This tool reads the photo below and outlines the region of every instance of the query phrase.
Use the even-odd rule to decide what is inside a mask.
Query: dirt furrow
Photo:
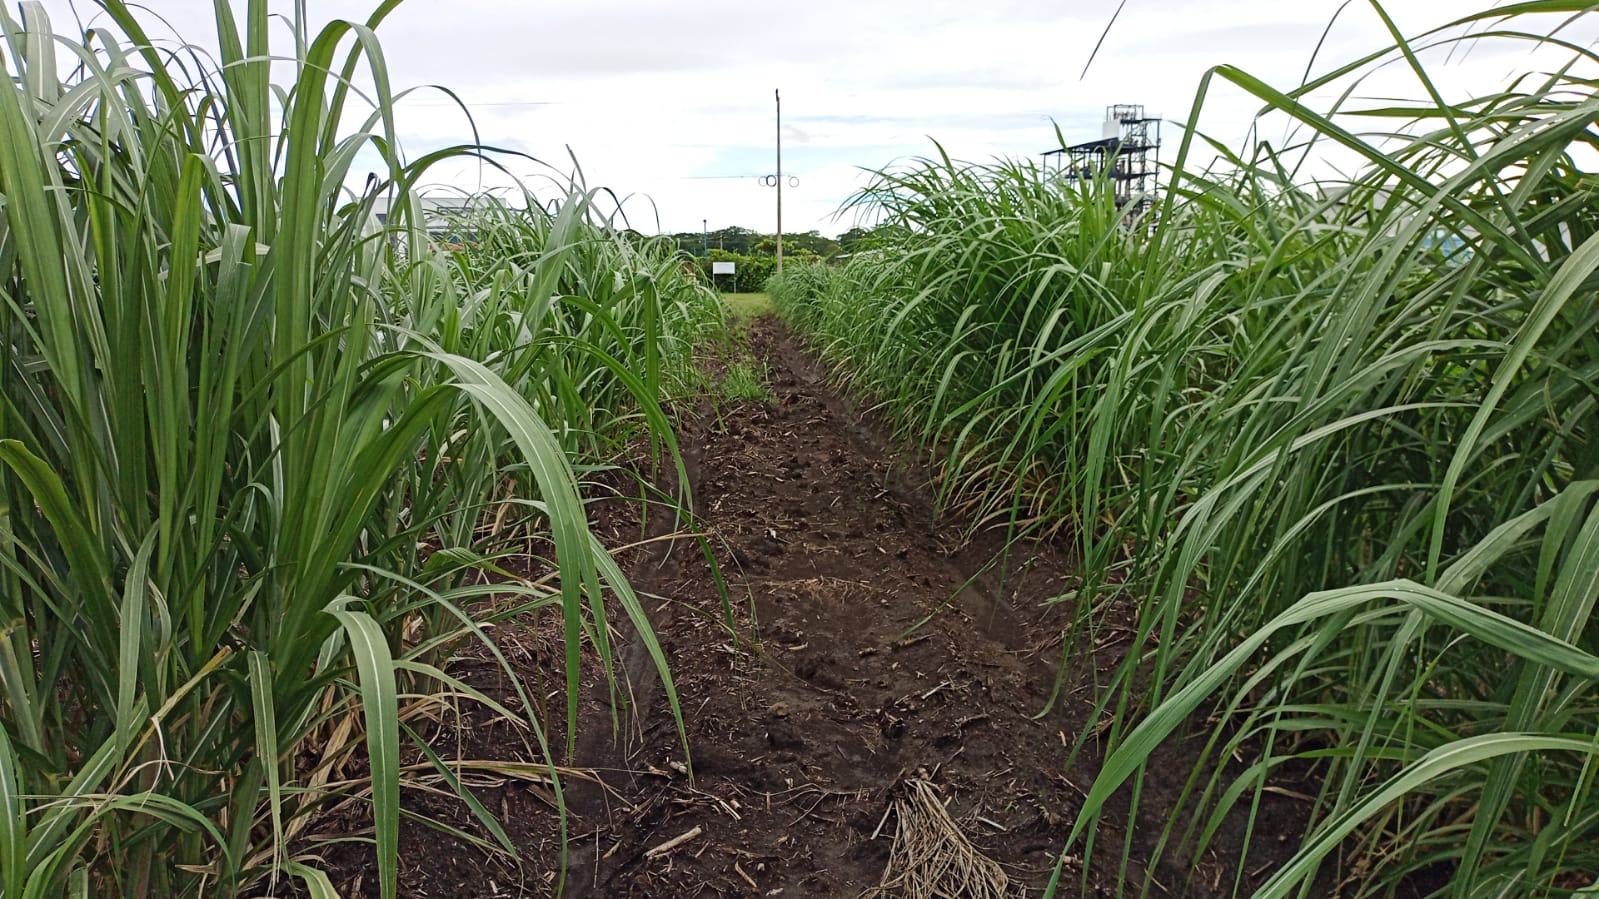
[[[589,845],[580,848],[572,888],[592,896],[857,895],[881,878],[898,823],[887,813],[895,785],[917,774],[932,779],[975,846],[1002,862],[1016,883],[1038,886],[1046,877],[1080,789],[1062,772],[1076,724],[1059,715],[1034,720],[1052,690],[1059,653],[1050,639],[1059,628],[1039,624],[1040,599],[1061,592],[1069,574],[1064,565],[1039,564],[1003,579],[982,571],[996,546],[964,544],[957,522],[937,522],[916,465],[895,463],[883,436],[827,384],[821,369],[778,324],[762,320],[751,329],[754,355],[768,366],[770,402],[742,402],[705,416],[681,438],[693,458],[696,510],[727,575],[738,637],[725,632],[722,598],[696,550],[680,543],[670,557],[634,565],[631,574],[659,596],[657,629],[668,648],[687,724],[695,778],[688,780],[670,717],[659,707],[644,710],[647,723],[629,745],[584,762],[610,768],[625,803],[612,800]],[[670,852],[651,854],[650,849],[691,831],[697,836]]]
[[[1071,586],[1071,567],[1060,553],[1033,545],[997,567],[998,534],[967,540],[962,522],[935,517],[925,469],[895,453],[879,424],[830,386],[822,367],[781,324],[766,318],[751,324],[749,357],[766,369],[770,398],[721,403],[685,425],[679,438],[696,504],[695,527],[718,562],[719,582],[694,538],[657,539],[619,556],[646,603],[675,680],[690,751],[686,757],[661,683],[637,639],[623,641],[629,708],[612,731],[609,689],[592,669],[585,683],[583,723],[572,764],[598,778],[567,777],[569,897],[859,896],[880,883],[901,823],[891,810],[899,797],[936,798],[971,849],[999,863],[1014,896],[1039,896],[1098,765],[1095,745],[1071,760],[1073,742],[1090,722],[1095,678],[1119,659],[1114,632],[1071,663],[1056,692],[1062,625],[1072,608],[1047,602]],[[561,856],[549,790],[509,778],[479,784],[479,798],[502,818],[522,865],[413,823],[402,831],[402,876],[407,895],[472,897],[551,895]],[[1157,767],[1143,783],[1140,824],[1127,844],[1125,816],[1108,814],[1091,860],[1068,859],[1062,895],[1114,895],[1118,881],[1156,897],[1226,895],[1247,834],[1228,824],[1198,860],[1171,853],[1152,872],[1121,857],[1148,858],[1188,777],[1182,750],[1167,750],[1174,764]],[[562,717],[560,632],[551,619],[499,627],[495,635],[529,692],[547,699],[546,721]],[[478,758],[537,758],[523,732],[468,709],[447,750]],[[641,528],[636,500],[595,504],[595,532],[611,546],[679,533],[684,526],[662,505]],[[457,674],[500,700],[513,699],[496,664],[468,655],[454,661]],[[1268,874],[1292,843],[1255,839],[1243,867],[1243,892]],[[457,801],[418,794],[414,808],[483,837],[483,830]],[[372,894],[376,880],[349,855],[341,866],[350,895]],[[1284,834],[1295,833],[1303,812],[1286,808]],[[550,745],[565,745],[554,723]]]

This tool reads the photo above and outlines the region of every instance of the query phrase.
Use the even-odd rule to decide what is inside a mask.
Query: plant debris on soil
[[[623,651],[628,705],[614,729],[604,680],[590,678],[572,768],[593,776],[563,778],[570,817],[565,895],[583,897],[1000,897],[1040,895],[1098,766],[1096,746],[1067,761],[1093,710],[1093,676],[1119,661],[1117,641],[1105,640],[1071,663],[1056,694],[1066,603],[1049,604],[1072,587],[1070,559],[1046,547],[1030,547],[1004,566],[992,566],[1004,535],[963,540],[964,522],[935,516],[925,468],[893,450],[881,428],[829,385],[824,367],[769,316],[749,324],[750,351],[765,363],[772,399],[721,403],[685,423],[679,437],[690,479],[697,527],[719,560],[725,596],[696,539],[656,540],[619,555],[649,609],[680,699],[691,757],[686,757],[661,685],[637,640]],[[1263,882],[1298,842],[1308,805],[1291,789],[1264,797],[1263,820],[1282,824],[1267,837],[1224,825],[1202,858],[1169,851],[1153,869],[1136,863],[1151,853],[1188,778],[1181,758],[1168,777],[1155,770],[1144,782],[1138,823],[1129,841],[1124,816],[1109,815],[1089,856],[1064,859],[1060,896],[1114,895],[1119,886],[1157,896],[1225,896]],[[522,862],[409,821],[401,834],[402,895],[449,897],[554,895],[562,860],[553,797],[544,783],[506,777],[478,781],[478,800],[499,817]],[[498,627],[495,637],[533,695],[548,697],[553,718],[561,710],[559,628]],[[474,759],[535,759],[524,733],[463,708],[461,733],[446,728],[437,745]],[[617,547],[641,540],[638,503],[617,500],[596,509],[596,533]],[[481,838],[485,832],[457,800],[410,790],[410,807]],[[332,864],[348,895],[375,895],[376,879],[346,843]],[[511,696],[496,666],[470,657],[455,662],[451,671],[496,698]],[[657,506],[648,530],[658,538],[680,524]]]

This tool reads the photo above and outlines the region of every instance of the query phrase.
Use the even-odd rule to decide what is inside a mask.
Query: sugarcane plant
[[[407,161],[396,140],[393,90],[376,30],[397,3],[385,2],[366,20],[310,28],[301,10],[280,45],[265,0],[214,3],[217,54],[154,42],[131,4],[104,0],[102,23],[73,38],[55,32],[39,3],[0,17],[0,407],[0,896],[276,893],[290,876],[314,896],[334,895],[309,825],[337,806],[367,809],[382,896],[396,896],[402,791],[413,782],[457,792],[480,822],[484,846],[510,851],[511,842],[465,783],[474,763],[433,752],[417,724],[419,709],[449,701],[477,702],[519,725],[539,752],[516,773],[557,787],[577,726],[579,669],[590,660],[614,677],[610,636],[619,616],[631,621],[678,705],[643,611],[613,559],[589,532],[574,467],[643,427],[673,456],[666,415],[697,331],[719,325],[714,298],[669,265],[669,254],[622,241],[580,184],[549,207],[529,202],[484,226],[494,242],[465,259],[432,246],[417,186],[440,161],[487,151],[460,147]],[[521,693],[517,712],[452,676],[446,661],[459,640],[479,640],[504,664],[486,626],[508,615],[559,617],[566,643],[566,747],[551,744],[539,702]],[[552,549],[548,570],[518,577],[497,561],[537,537]],[[380,170],[361,180],[356,164],[374,158]]]
[[[1079,743],[1106,754],[1067,841],[1069,851],[1118,853],[1133,890],[1155,888],[1134,866],[1132,827],[1110,847],[1096,837],[1113,796],[1139,804],[1156,748],[1180,739],[1198,751],[1178,809],[1157,826],[1156,857],[1198,858],[1230,815],[1255,839],[1265,798],[1283,772],[1314,772],[1306,833],[1291,861],[1258,885],[1241,857],[1227,888],[1237,895],[1389,895],[1441,874],[1446,896],[1568,896],[1599,879],[1599,618],[1599,510],[1593,433],[1599,353],[1595,55],[1571,33],[1589,9],[1585,3],[1531,2],[1489,8],[1422,35],[1405,37],[1379,3],[1365,5],[1392,43],[1285,90],[1224,64],[1202,80],[1189,121],[1223,85],[1254,97],[1294,140],[1233,150],[1188,129],[1146,220],[1130,221],[1107,184],[1063,179],[1031,162],[959,163],[943,155],[886,169],[858,200],[898,236],[815,284],[774,283],[779,308],[841,367],[841,378],[882,400],[904,435],[935,449],[945,506],[968,509],[978,522],[1069,541],[1082,560],[1066,647],[1132,630]],[[1437,60],[1484,47],[1535,49],[1546,66],[1483,96],[1445,98]],[[1420,102],[1359,100],[1364,77],[1395,67],[1412,77]],[[1361,163],[1351,176],[1316,175],[1311,161],[1329,147]],[[1063,867],[1051,893],[1075,886]]]

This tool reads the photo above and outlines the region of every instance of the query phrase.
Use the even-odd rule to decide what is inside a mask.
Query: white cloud
[[[801,179],[799,188],[785,191],[785,228],[833,233],[850,225],[832,218],[840,202],[860,186],[860,167],[881,167],[904,155],[933,153],[932,137],[961,158],[1032,154],[1052,146],[1056,120],[1068,139],[1095,139],[1105,105],[1132,101],[1173,120],[1187,119],[1199,80],[1212,65],[1232,63],[1276,86],[1296,86],[1342,0],[1129,0],[1089,66],[1088,61],[1116,6],[1101,2],[811,0],[799,5],[706,0],[691,6],[659,0],[565,3],[494,0],[406,0],[379,30],[394,85],[446,84],[469,102],[481,140],[530,154],[566,172],[570,147],[589,182],[629,195],[627,210],[636,228],[686,230],[735,224],[769,231],[774,225],[774,193],[756,179],[774,170],[772,91],[783,89],[786,170]],[[1482,45],[1467,54],[1429,54],[1440,86],[1453,97],[1503,86],[1507,73],[1543,64],[1525,51]],[[421,90],[401,102],[397,118],[403,144],[412,156],[473,138],[467,119],[441,92]],[[1315,72],[1387,44],[1384,26],[1370,5],[1356,0],[1338,17],[1321,49]],[[1209,134],[1235,147],[1242,142],[1261,103],[1237,88],[1217,83],[1208,97],[1198,125]],[[144,0],[193,41],[212,45],[210,3],[200,0]],[[1442,23],[1463,10],[1455,0],[1394,0],[1391,11],[1407,33]],[[1389,66],[1359,86],[1366,96],[1420,96],[1419,82],[1401,66]],[[308,0],[311,21],[368,16],[372,0]],[[504,176],[455,161],[436,169],[436,178],[468,187],[505,183]],[[48,0],[60,31],[73,27],[66,0]],[[544,170],[512,157],[504,164],[523,178]],[[1595,27],[1581,22],[1570,37],[1591,42]],[[1260,136],[1279,141],[1285,126],[1267,122]]]

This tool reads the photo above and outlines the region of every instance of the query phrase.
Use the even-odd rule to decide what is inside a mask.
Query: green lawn
[[[721,295],[724,302],[734,319],[743,320],[774,313],[775,309],[769,293],[725,293]]]

